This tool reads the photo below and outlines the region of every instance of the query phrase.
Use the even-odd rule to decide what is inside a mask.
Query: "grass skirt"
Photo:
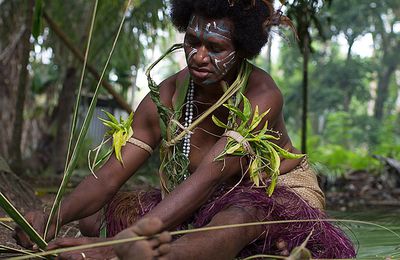
[[[327,218],[324,212],[319,209],[312,207],[291,189],[282,185],[277,186],[272,196],[268,197],[265,193],[265,189],[255,188],[249,183],[243,183],[231,190],[231,187],[221,186],[219,190],[184,224],[179,229],[187,228],[188,226],[201,227],[206,226],[217,213],[229,207],[254,208],[258,209],[263,213],[260,221],[311,219],[323,219]],[[277,241],[283,240],[287,242],[289,251],[302,243],[311,232],[313,232],[306,246],[311,251],[313,258],[353,258],[356,254],[353,245],[341,229],[330,222],[306,222],[266,225],[264,233],[256,240],[247,246],[240,252],[239,257],[245,257],[257,254],[272,254],[279,255],[279,251],[276,247]],[[161,201],[161,192],[155,188],[150,190],[125,193],[119,193],[107,207],[105,213],[105,218],[108,236],[113,236],[133,223],[148,212]]]

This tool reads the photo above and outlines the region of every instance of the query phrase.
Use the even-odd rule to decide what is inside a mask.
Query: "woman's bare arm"
[[[65,224],[71,221],[88,216],[96,212],[104,206],[115,194],[120,188],[150,156],[148,152],[137,146],[127,143],[122,149],[122,157],[124,162],[124,166],[112,155],[108,161],[96,172],[97,179],[92,175],[88,176],[74,189],[72,193],[63,200],[61,208],[61,224]],[[154,148],[158,143],[160,138],[157,113],[154,105],[150,99],[146,97],[138,108],[134,116],[134,120],[132,125],[134,133],[134,137],[148,144]]]

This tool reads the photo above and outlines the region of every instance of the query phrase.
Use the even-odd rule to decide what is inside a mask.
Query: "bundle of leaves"
[[[233,124],[225,124],[213,115],[212,120],[218,126],[226,129],[225,135],[228,139],[224,149],[214,160],[222,160],[227,156],[248,156],[250,160],[248,170],[249,176],[256,186],[260,188],[260,184],[266,186],[267,195],[271,196],[277,183],[281,158],[292,159],[302,158],[303,154],[293,154],[273,142],[280,139],[280,134],[279,132],[268,129],[268,120],[266,120],[264,125],[261,130],[255,130],[263,120],[264,117],[269,113],[270,109],[259,115],[259,107],[255,105],[254,114],[249,100],[242,94],[241,95],[243,102],[243,111],[233,104],[223,104],[230,112],[230,116],[237,120],[229,120]],[[265,181],[270,179],[269,186]],[[262,177],[265,173],[266,178]]]
[[[89,168],[93,175],[95,169],[109,158],[113,151],[118,161],[120,161],[122,165],[124,165],[121,152],[122,148],[133,135],[133,131],[131,126],[133,121],[133,113],[131,113],[125,121],[121,116],[119,121],[110,113],[103,110],[103,111],[107,116],[110,120],[99,118],[105,126],[109,128],[99,146],[92,150],[88,154]],[[113,141],[112,146],[105,153],[102,157],[98,158],[101,150],[107,142],[111,140],[111,136]],[[91,161],[90,156],[93,151],[95,153],[94,157]]]

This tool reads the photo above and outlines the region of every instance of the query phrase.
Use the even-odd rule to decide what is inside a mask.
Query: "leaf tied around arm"
[[[256,105],[253,113],[250,102],[242,93],[243,109],[242,111],[238,107],[228,104],[223,105],[229,109],[232,120],[239,120],[241,123],[230,123],[226,124],[213,115],[212,120],[218,126],[226,130],[224,136],[229,137],[223,151],[213,159],[216,160],[222,160],[227,156],[248,156],[250,159],[248,171],[250,179],[257,188],[261,183],[267,186],[262,177],[263,172],[271,180],[266,190],[267,194],[271,196],[277,183],[281,158],[292,159],[302,158],[305,155],[291,153],[272,142],[280,139],[279,133],[268,128],[268,119],[261,130],[255,130],[262,121],[265,116],[269,113],[270,109],[266,110],[261,114],[259,114],[259,107]]]

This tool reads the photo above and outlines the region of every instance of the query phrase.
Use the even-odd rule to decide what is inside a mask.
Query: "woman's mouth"
[[[190,68],[190,72],[193,77],[194,75],[194,77],[199,79],[203,79],[207,77],[209,75],[210,71],[205,69],[201,69],[193,68],[194,67]]]

